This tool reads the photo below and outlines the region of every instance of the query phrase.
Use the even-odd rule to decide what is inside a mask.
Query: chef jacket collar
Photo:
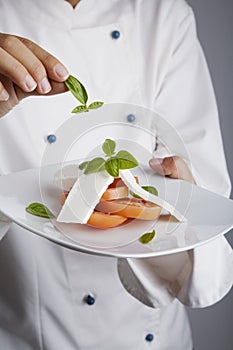
[[[14,5],[17,9],[18,13],[23,15],[26,20],[31,19],[35,22],[35,26],[43,23],[45,27],[53,27],[65,29],[71,29],[75,23],[79,23],[78,17],[83,18],[84,12],[87,17],[88,12],[96,8],[98,2],[98,6],[102,5],[100,0],[81,0],[74,9],[71,4],[64,0],[17,0]]]
[[[116,16],[108,9],[113,7],[113,2],[115,2],[116,13],[117,10],[121,11],[118,6],[119,2],[118,0],[111,0],[111,5],[109,1],[97,0],[81,0],[74,9],[71,4],[64,0],[40,0],[42,1],[34,0],[19,0],[15,3],[18,8],[19,13],[24,14],[25,18],[31,18],[35,23],[35,25],[42,23],[47,27],[51,27],[64,30],[68,30],[91,27],[98,23],[99,26],[101,23],[99,16],[106,22],[111,22],[112,16]],[[96,11],[97,7],[99,11]]]

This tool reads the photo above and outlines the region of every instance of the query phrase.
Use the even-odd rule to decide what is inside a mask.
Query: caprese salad
[[[110,139],[106,139],[102,146],[104,157],[98,157],[80,164],[78,175],[73,179],[67,178],[64,180],[61,175],[60,183],[68,183],[69,187],[65,187],[65,192],[61,194],[60,199],[62,207],[56,219],[57,222],[86,224],[99,229],[106,229],[119,226],[127,221],[132,219],[145,220],[155,220],[160,216],[162,208],[166,210],[179,221],[185,221],[184,216],[174,207],[163,199],[159,197],[156,189],[152,186],[141,186],[137,177],[133,176],[130,169],[138,166],[137,160],[126,150],[115,151],[116,147],[116,142]],[[46,207],[38,203],[33,203],[26,208],[29,213],[39,216],[52,218],[52,214]]]
[[[134,198],[135,194],[131,192],[131,196],[128,188],[121,178],[114,178],[113,182],[110,184],[103,194],[98,203],[95,207],[88,220],[86,223],[88,225],[100,229],[106,229],[119,226],[124,223],[129,219],[154,220],[158,218],[161,212],[162,208],[159,206],[151,202],[138,197]],[[60,200],[62,205],[64,205],[70,192],[66,192],[61,195]],[[150,186],[151,191],[157,192],[155,188]],[[134,176],[136,183],[138,183],[138,178]],[[57,219],[61,221],[61,218]]]

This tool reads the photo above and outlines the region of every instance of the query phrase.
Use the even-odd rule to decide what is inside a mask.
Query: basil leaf
[[[79,166],[79,169],[82,170],[84,170],[88,164],[90,162],[88,161],[84,161],[86,162],[82,162]]]
[[[102,148],[103,152],[107,155],[105,156],[110,156],[110,157],[114,154],[116,146],[116,142],[110,139],[106,139],[102,146]]]
[[[112,176],[115,177],[119,177],[119,160],[114,157],[115,158],[111,158],[105,161],[105,168],[108,173]]]
[[[158,196],[158,192],[156,188],[152,186],[141,186],[141,188],[142,188],[148,192],[153,194],[154,195]],[[130,189],[130,194],[135,198],[141,198],[139,199],[143,198],[139,196],[132,191]]]
[[[40,203],[31,203],[31,204],[27,206],[25,210],[29,213],[36,216],[46,218],[53,218],[55,217],[53,213],[44,205]]]
[[[143,189],[152,194],[156,196],[158,196],[158,192],[156,188],[153,186],[141,186]]]
[[[152,241],[156,234],[155,230],[151,231],[153,232],[146,233],[142,235],[139,239],[139,241],[143,244],[147,244],[151,241]]]
[[[76,107],[72,110],[71,114],[72,113],[76,113],[77,115],[77,113],[88,112],[88,109],[86,105],[80,105]]]
[[[119,169],[128,169],[133,168],[139,165],[137,161],[128,151],[122,150],[118,152],[115,157],[118,159],[119,163]]]
[[[84,173],[85,174],[89,174],[97,172],[104,170],[104,168],[105,160],[103,158],[99,157],[98,157],[88,162],[88,163],[85,168]]]
[[[88,106],[88,109],[97,109],[101,107],[104,103],[105,102],[96,101],[92,103]]]
[[[65,82],[65,83],[67,87],[78,101],[85,105],[88,99],[88,95],[86,89],[78,79],[71,75],[70,75]]]
[[[142,199],[142,197],[141,197],[132,191],[130,189],[130,192],[131,196],[135,198]]]

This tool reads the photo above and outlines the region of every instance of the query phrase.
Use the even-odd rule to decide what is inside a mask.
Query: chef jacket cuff
[[[159,308],[169,304],[175,297],[184,304],[190,307],[205,307],[214,304],[225,296],[232,286],[233,282],[232,267],[233,269],[233,258],[232,249],[224,237],[220,237],[209,243],[197,248],[184,252],[159,257],[134,259],[118,259],[118,274],[123,285],[128,292],[144,304],[150,307]]]

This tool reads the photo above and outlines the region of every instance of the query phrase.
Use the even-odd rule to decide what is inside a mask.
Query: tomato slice
[[[114,180],[108,187],[108,188],[112,188],[126,186],[122,179],[120,178],[114,178]],[[136,176],[134,176],[135,179],[138,184],[139,182],[138,177]]]
[[[101,199],[108,200],[112,200],[124,198],[128,196],[128,189],[126,185],[124,183],[121,178],[115,178],[113,182],[108,187],[108,188],[104,193],[101,198]],[[64,204],[69,192],[66,192],[60,195],[60,201],[62,205]],[[135,176],[136,181],[138,184],[138,177]]]
[[[113,213],[122,216],[129,218],[134,218],[144,220],[153,220],[159,217],[161,212],[162,208],[151,202],[142,199],[130,198],[122,198],[124,199],[110,200],[112,201],[101,200],[97,206],[96,205],[96,210],[106,213],[113,214]]]
[[[113,182],[109,185],[107,190],[104,193],[101,199],[106,200],[112,200],[124,198],[128,196],[128,189],[127,187],[121,178],[115,178]],[[138,184],[138,177],[135,176],[135,179]]]
[[[114,215],[101,212],[93,211],[93,212],[89,219],[87,223],[87,225],[100,229],[106,229],[116,227],[120,225],[126,221],[127,219],[126,217],[118,215]],[[64,204],[67,197],[69,193],[68,192],[60,195],[60,201],[62,205]]]
[[[122,187],[109,188],[105,191],[101,198],[101,199],[106,200],[113,200],[127,197],[128,195],[128,188],[125,186],[120,186]]]
[[[113,200],[127,197],[128,195],[128,188],[125,186],[120,186],[122,187],[112,188],[108,188],[104,193],[101,198],[101,199],[108,200]],[[60,202],[62,206],[65,202],[69,193],[67,191],[66,193],[62,193],[60,196]]]
[[[106,213],[94,211],[90,217],[87,223],[87,225],[100,229],[106,229],[116,227],[120,225],[126,221],[127,219],[128,218],[118,215],[106,214]]]

